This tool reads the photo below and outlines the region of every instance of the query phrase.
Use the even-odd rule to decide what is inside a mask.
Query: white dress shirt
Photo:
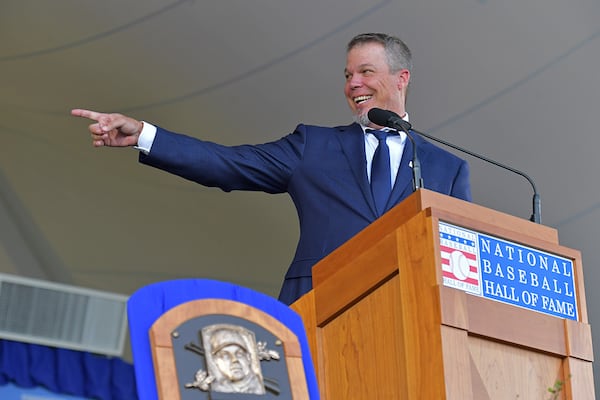
[[[399,132],[399,135],[391,135],[386,138],[386,142],[389,148],[390,158],[391,186],[393,187],[397,176],[407,137],[405,132]],[[370,128],[361,125],[363,129],[365,142],[365,148],[367,175],[370,182],[372,160],[376,149],[378,146],[378,140],[374,134],[366,133],[365,130]],[[406,114],[403,119],[408,121],[408,114]],[[387,128],[381,130],[392,130]]]

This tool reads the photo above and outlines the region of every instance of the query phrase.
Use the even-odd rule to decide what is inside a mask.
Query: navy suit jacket
[[[149,154],[140,153],[140,162],[153,166],[206,186],[218,187],[225,191],[238,190],[251,190],[272,193],[289,193],[295,205],[299,216],[300,236],[294,258],[286,274],[279,299],[288,305],[312,288],[311,268],[319,261],[379,217],[374,204],[367,176],[363,130],[358,124],[331,128],[300,124],[294,132],[276,141],[258,145],[225,146],[175,133],[159,128]],[[468,163],[414,134],[425,188],[466,200],[471,200]],[[409,165],[413,152],[412,142],[407,139],[393,190],[386,208],[388,210],[412,193],[412,170]]]

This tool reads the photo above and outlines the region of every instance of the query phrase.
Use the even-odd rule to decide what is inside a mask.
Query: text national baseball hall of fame
[[[575,291],[574,268],[572,260],[524,246],[443,222],[439,222],[440,247],[442,264],[443,284],[472,294],[555,316],[573,320],[578,320]]]

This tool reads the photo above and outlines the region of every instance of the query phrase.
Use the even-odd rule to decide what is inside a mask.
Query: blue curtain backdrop
[[[133,366],[118,358],[107,357],[84,352],[5,340],[0,340],[0,385],[4,385],[10,382],[20,387],[29,388],[41,386],[57,394],[66,394],[100,400],[137,400],[137,394]]]

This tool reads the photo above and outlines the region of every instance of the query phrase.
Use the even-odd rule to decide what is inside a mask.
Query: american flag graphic
[[[477,237],[477,233],[455,226],[441,223],[439,224],[440,244],[440,248],[442,267],[442,273],[444,285],[452,287],[476,294],[481,294],[481,288],[480,265],[478,260]]]

